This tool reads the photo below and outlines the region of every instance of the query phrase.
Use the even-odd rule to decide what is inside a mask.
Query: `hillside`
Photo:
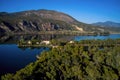
[[[107,29],[103,30],[105,29],[102,27],[97,27],[87,24],[80,22],[68,15],[64,13],[59,12],[50,10],[31,10],[29,11],[25,11],[12,13],[2,12],[0,14],[0,34],[7,33],[29,33],[33,32],[48,31],[57,31],[55,30],[61,31],[68,30],[77,31],[75,30],[82,32],[80,33],[87,32],[93,32],[110,31]]]

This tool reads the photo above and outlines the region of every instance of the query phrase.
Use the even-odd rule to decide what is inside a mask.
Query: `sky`
[[[81,22],[88,23],[103,22],[108,21],[112,21],[120,23],[120,0],[0,0],[0,12],[7,12],[11,13],[16,12],[28,10],[36,10],[41,9],[54,10],[68,14],[74,18]]]

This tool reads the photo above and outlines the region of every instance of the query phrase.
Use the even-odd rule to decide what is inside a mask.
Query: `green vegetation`
[[[5,80],[119,80],[120,78],[120,39],[113,40],[109,39],[107,40],[85,40],[78,42],[71,43],[67,42],[63,44],[65,45],[60,45],[56,48],[52,48],[51,50],[47,52],[42,52],[44,53],[40,54],[37,61],[33,63],[31,63],[24,68],[19,71],[16,72],[16,74],[7,74],[1,77],[3,78],[0,79]],[[51,42],[55,42],[54,40]],[[58,44],[58,43],[59,42],[55,43]]]

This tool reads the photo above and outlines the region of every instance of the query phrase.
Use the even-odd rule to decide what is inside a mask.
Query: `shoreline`
[[[83,36],[81,35],[86,36],[86,35],[91,36],[104,35],[114,34],[118,34],[116,33],[102,32],[87,32],[73,31],[43,31],[39,32],[25,32],[11,33],[7,33],[2,35],[11,35],[9,36],[14,35],[70,35],[79,36],[77,35]],[[120,33],[119,32],[119,34],[120,34]]]
[[[120,33],[109,33],[112,34],[120,34]]]

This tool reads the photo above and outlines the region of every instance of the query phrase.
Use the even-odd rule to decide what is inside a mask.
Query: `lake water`
[[[1,44],[0,47],[0,74],[4,74],[9,72],[10,73],[14,72],[24,67],[31,62],[34,62],[36,59],[36,55],[39,55],[42,51],[47,50],[49,50],[49,48],[33,48],[35,49],[27,48],[17,48],[19,47],[15,44]]]
[[[4,36],[0,37],[0,43],[3,43],[1,44],[0,45],[0,75],[2,74],[9,73],[7,72],[12,73],[13,73],[18,70],[24,67],[31,62],[34,62],[36,59],[36,55],[40,54],[42,51],[49,50],[49,48],[19,48],[16,44],[19,39],[20,41],[20,38],[24,38],[25,40],[34,39],[38,39],[42,40],[42,38],[45,40],[50,40],[55,38],[60,39],[65,39],[78,41],[82,40],[91,39],[116,39],[120,38],[120,34],[112,34],[108,36],[62,36],[60,37],[52,35],[52,36],[28,36],[30,37],[21,36],[23,37],[19,36]]]
[[[84,40],[88,40],[89,38],[89,40],[93,39],[97,40],[98,39],[102,40],[107,39],[116,39],[120,38],[120,34],[110,34],[112,35],[104,36],[99,36],[101,35],[95,36],[75,36],[74,40],[77,41]]]

